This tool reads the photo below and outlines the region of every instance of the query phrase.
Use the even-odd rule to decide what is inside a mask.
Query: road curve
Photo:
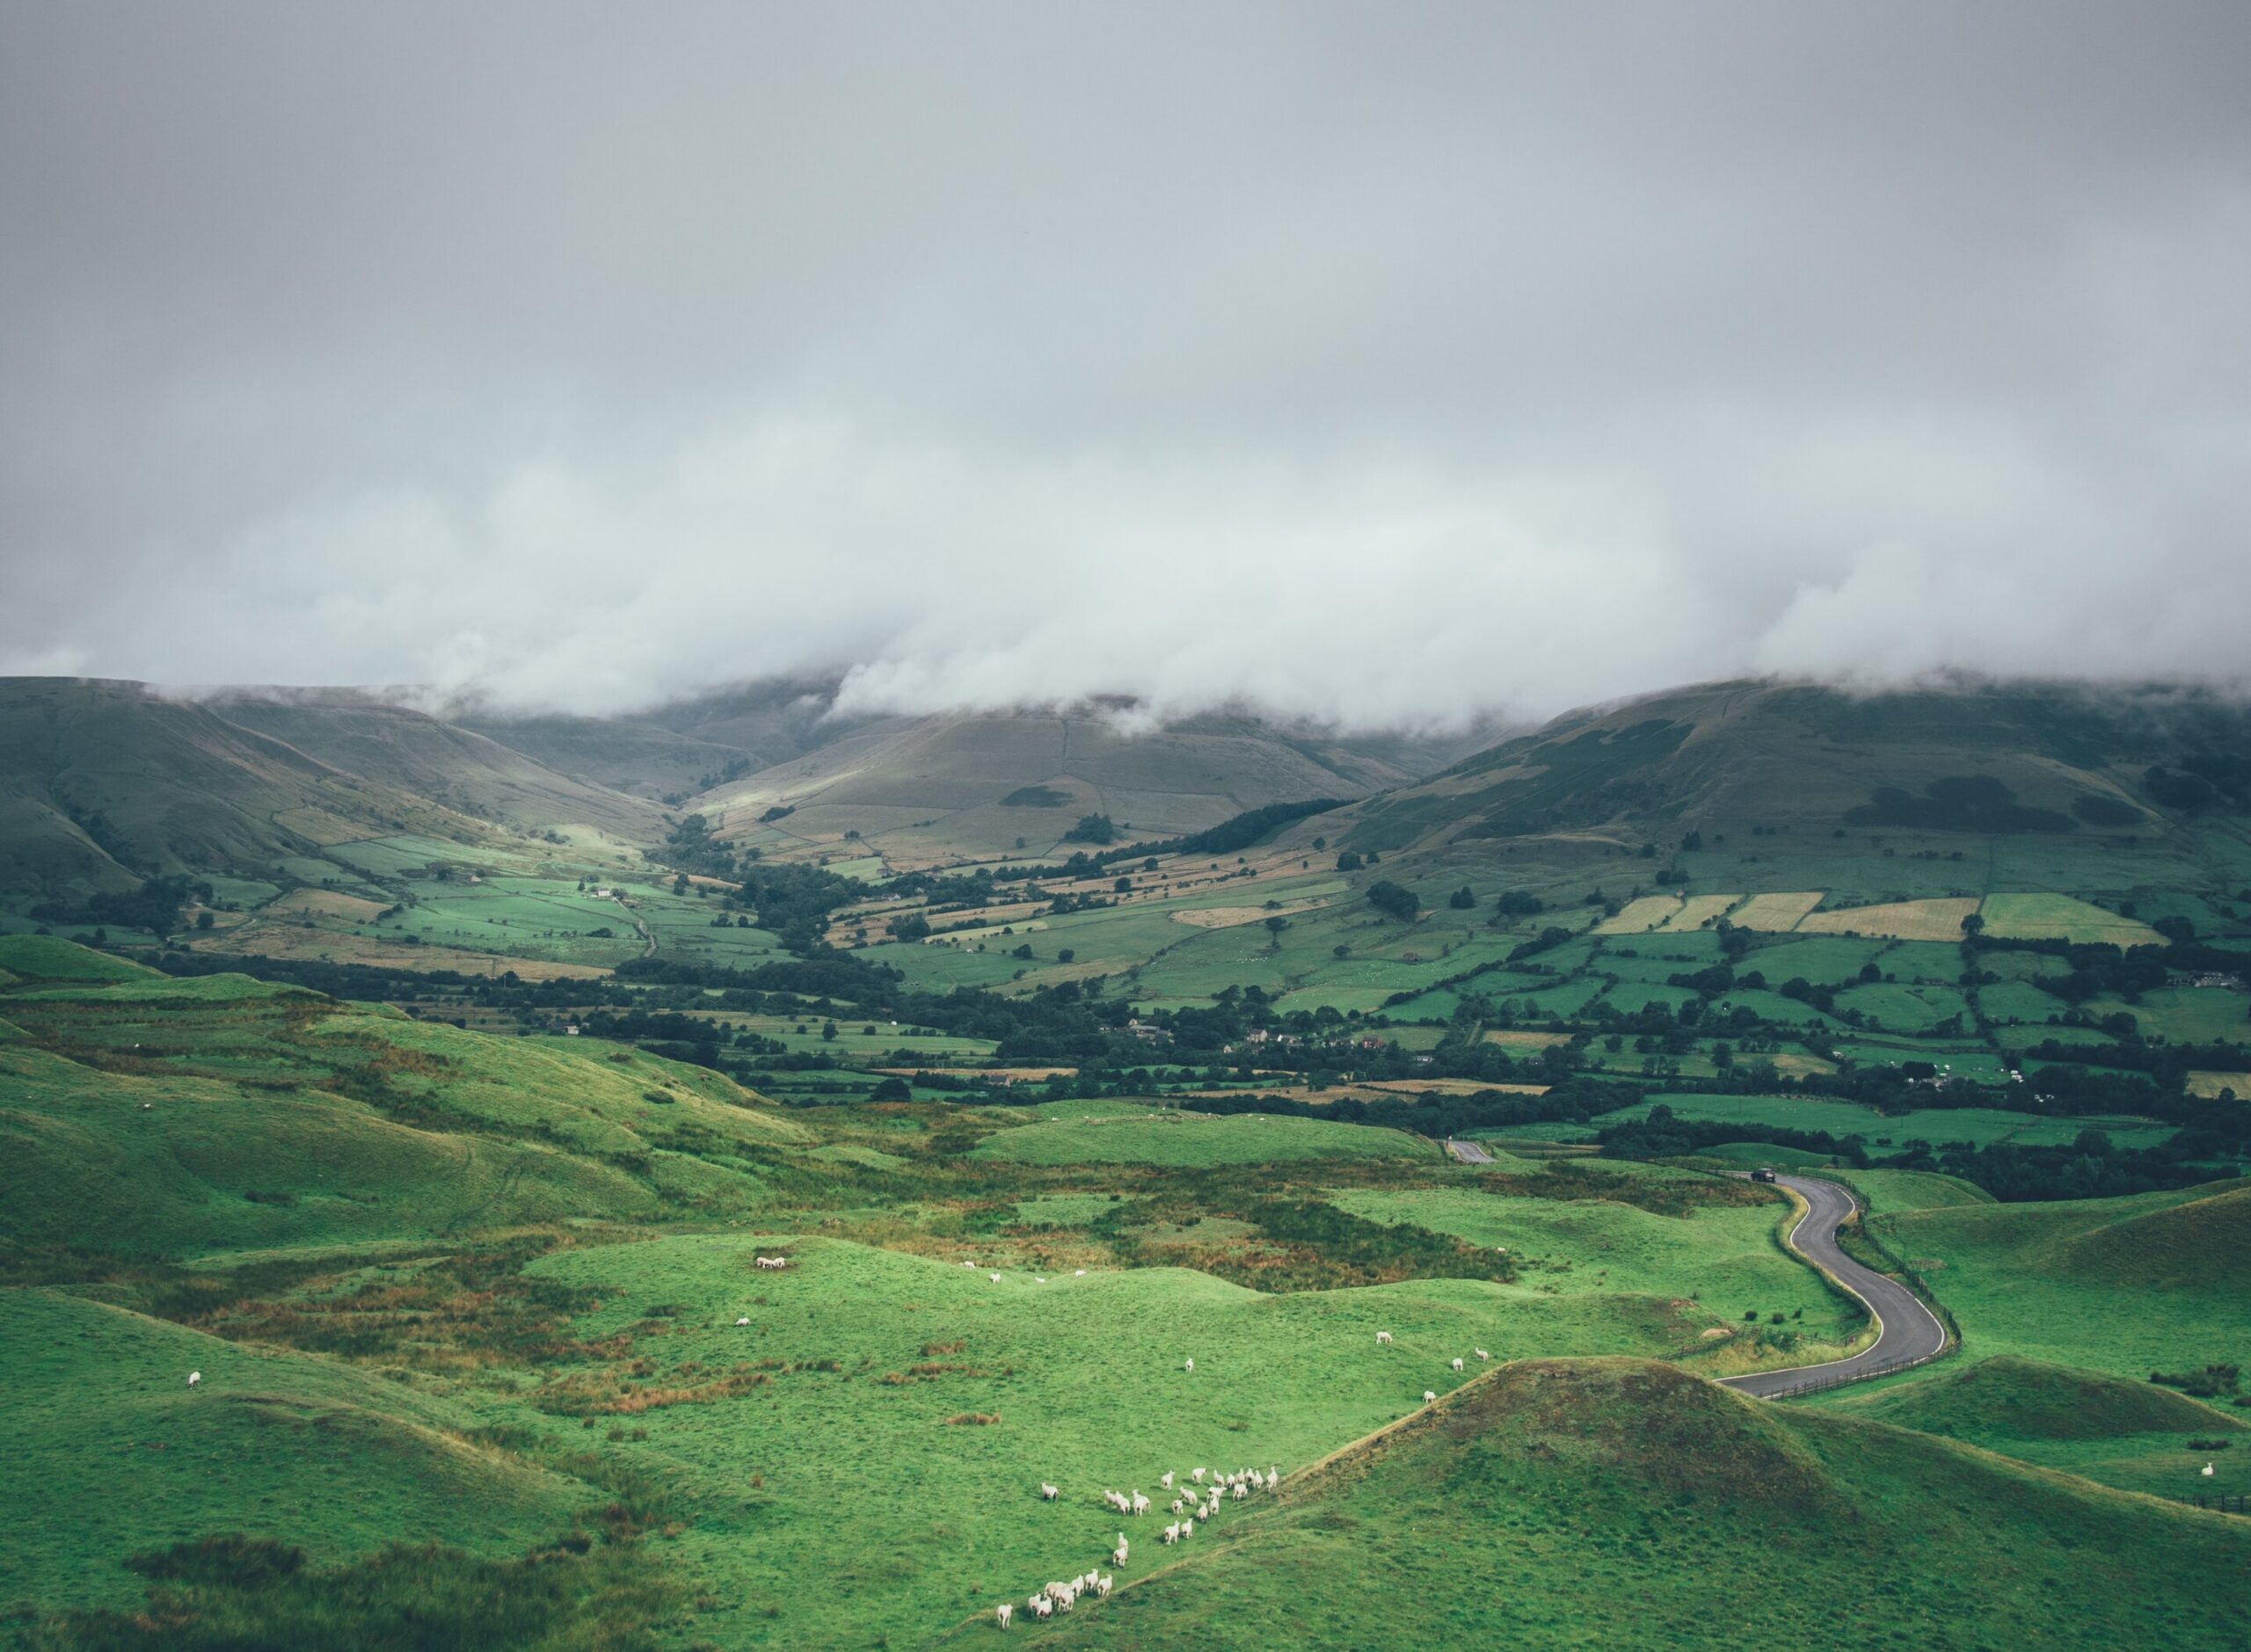
[[[1493,1160],[1489,1153],[1475,1142],[1459,1139],[1449,1139],[1446,1144],[1448,1151],[1461,1162],[1467,1164],[1492,1163]]]
[[[1757,1372],[1719,1379],[1723,1385],[1753,1396],[1769,1397],[1809,1385],[1852,1381],[1890,1372],[1918,1363],[1944,1350],[1948,1334],[1931,1309],[1902,1284],[1869,1270],[1843,1253],[1837,1242],[1838,1226],[1859,1205],[1855,1195],[1838,1183],[1818,1178],[1779,1175],[1777,1181],[1799,1195],[1809,1207],[1787,1236],[1788,1246],[1830,1275],[1866,1306],[1879,1325],[1876,1343],[1848,1358],[1818,1365]]]

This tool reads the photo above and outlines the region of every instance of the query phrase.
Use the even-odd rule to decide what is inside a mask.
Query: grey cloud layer
[[[2251,105],[2239,92],[2251,19],[2240,6],[1897,8],[1648,7],[13,7],[0,12],[0,666],[181,680],[425,681],[532,704],[618,710],[720,681],[839,667],[855,706],[999,704],[1126,690],[1167,710],[1246,698],[1349,724],[1446,724],[1485,707],[1526,712],[1747,668],[1881,679],[1934,670],[2233,676],[2251,605]]]

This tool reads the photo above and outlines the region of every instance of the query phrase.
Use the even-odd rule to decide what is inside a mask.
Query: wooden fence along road
[[[1859,1207],[1856,1197],[1841,1184],[1823,1179],[1784,1175],[1775,1179],[1803,1198],[1808,1208],[1789,1233],[1787,1243],[1863,1304],[1877,1324],[1879,1334],[1874,1345],[1850,1357],[1813,1366],[1751,1373],[1718,1379],[1738,1392],[1769,1399],[1834,1386],[1906,1369],[1935,1357],[1949,1346],[1948,1331],[1931,1309],[1904,1284],[1866,1268],[1846,1255],[1836,1242],[1839,1226]]]

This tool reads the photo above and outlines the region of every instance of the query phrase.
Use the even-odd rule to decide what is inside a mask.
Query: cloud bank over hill
[[[1160,714],[1243,700],[1349,726],[1451,724],[1482,709],[1524,715],[1744,670],[1886,680],[1932,672],[2235,677],[2251,596],[2251,105],[2239,95],[2251,18],[2239,5],[1720,8],[912,7],[827,16],[675,4],[615,13],[503,4],[337,11],[203,4],[114,18],[32,7],[0,18],[0,669],[206,681],[419,682],[520,706],[620,711],[725,682],[843,670],[846,710],[924,710],[1135,695]]]

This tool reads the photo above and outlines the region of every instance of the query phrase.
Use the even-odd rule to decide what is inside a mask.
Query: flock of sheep
[[[1223,1474],[1199,1466],[1191,1470],[1170,1503],[1170,1511],[1178,1517],[1163,1528],[1160,1539],[1169,1546],[1194,1534],[1197,1520],[1212,1521],[1224,1500],[1242,1501],[1257,1491],[1278,1488],[1280,1479],[1278,1469],[1243,1469]],[[1048,1583],[1027,1598],[1026,1606],[1035,1619],[1045,1620],[1058,1612],[1068,1612],[1083,1596],[1107,1597],[1115,1584],[1115,1575],[1095,1569],[1066,1581]],[[1137,1488],[1129,1494],[1106,1489],[1100,1495],[1109,1509],[1128,1518],[1150,1514],[1155,1502]],[[1130,1542],[1121,1531],[1108,1558],[1113,1567],[1123,1568],[1129,1559]],[[1016,1608],[1013,1602],[1001,1602],[994,1611],[998,1628],[1009,1628]],[[1042,1500],[1054,1502],[1061,1496],[1057,1485],[1042,1481],[1038,1488]],[[1167,1470],[1158,1479],[1165,1492],[1176,1491],[1176,1471]]]

